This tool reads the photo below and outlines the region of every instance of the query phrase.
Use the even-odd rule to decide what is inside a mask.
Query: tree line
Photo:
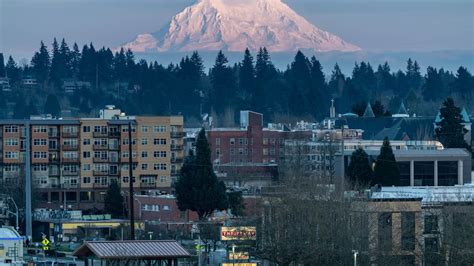
[[[98,49],[91,43],[80,48],[75,42],[71,49],[64,39],[59,43],[55,38],[50,49],[42,42],[29,63],[18,64],[10,55],[6,62],[0,53],[0,77],[7,76],[14,90],[13,95],[1,95],[0,109],[5,110],[8,102],[13,102],[17,107],[13,113],[18,118],[46,111],[46,98],[50,95],[50,102],[57,102],[62,109],[76,109],[79,113],[88,114],[101,108],[106,104],[115,104],[131,114],[178,114],[198,118],[201,113],[234,114],[239,110],[248,109],[263,113],[266,119],[272,120],[279,116],[320,119],[327,115],[330,99],[336,99],[336,106],[340,112],[352,111],[360,114],[368,102],[372,103],[377,117],[397,111],[403,101],[411,111],[423,115],[432,115],[445,97],[452,96],[461,99],[463,104],[471,104],[474,78],[467,68],[460,66],[456,73],[429,66],[423,76],[417,61],[408,58],[405,70],[392,71],[387,62],[374,68],[369,62],[356,62],[351,75],[345,75],[336,63],[330,75],[326,75],[320,62],[315,56],[309,57],[298,51],[285,70],[280,70],[275,67],[266,48],[261,48],[254,56],[247,48],[240,63],[230,64],[224,53],[219,51],[212,67],[206,72],[202,58],[197,51],[188,56],[183,57],[179,63],[163,65],[155,61],[138,60],[130,50],[113,51],[104,47]],[[71,95],[65,95],[62,86],[64,79],[70,79],[89,82],[92,86],[80,88]],[[36,78],[39,88],[36,92],[26,94],[19,89],[22,78]],[[117,88],[125,86],[130,93],[125,96],[117,92]],[[57,108],[48,111],[59,112]]]

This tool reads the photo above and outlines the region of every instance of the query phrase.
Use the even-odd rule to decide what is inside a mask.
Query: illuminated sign
[[[243,240],[256,240],[257,230],[256,232],[256,227],[222,227],[221,234],[221,239],[222,241]]]
[[[247,252],[234,252],[236,253],[230,252],[229,255],[229,260],[248,260],[249,258],[249,253]]]

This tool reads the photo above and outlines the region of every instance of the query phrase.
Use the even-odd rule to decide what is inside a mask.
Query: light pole
[[[234,244],[232,244],[232,260],[233,266],[235,266],[235,249],[236,245]]]
[[[357,266],[357,257],[359,252],[356,250],[352,250],[353,254],[354,264],[354,266]]]

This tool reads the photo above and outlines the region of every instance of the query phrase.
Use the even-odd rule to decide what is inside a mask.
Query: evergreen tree
[[[71,76],[75,78],[78,78],[79,76],[80,67],[81,53],[77,44],[78,43],[74,43],[73,48],[70,55],[70,60]]]
[[[415,90],[415,91],[419,89],[422,83],[422,77],[420,72],[420,68],[417,62],[418,61],[413,61],[410,57],[407,62],[406,76],[406,80],[405,84],[406,88],[404,89],[405,93],[409,91],[410,90]],[[403,96],[405,95],[404,93]]]
[[[367,106],[368,105],[364,102],[360,102],[353,105],[352,104],[351,112],[358,115],[360,117],[362,117],[364,114],[365,110]]]
[[[219,51],[214,65],[210,72],[210,76],[212,88],[210,95],[211,104],[214,109],[218,114],[222,114],[227,107],[233,106],[235,99],[235,77],[233,72],[231,68],[227,65],[228,61],[224,54],[220,51]]]
[[[188,156],[185,161],[181,169],[181,174],[175,186],[178,206],[181,211],[191,210],[197,212],[200,220],[206,219],[216,210],[226,210],[228,207],[228,201],[225,184],[217,178],[214,172],[211,160],[211,153],[204,129],[203,128],[200,132],[196,141],[196,155]]]
[[[306,56],[300,51],[298,51],[295,56],[294,60],[291,64],[290,69],[286,73],[287,78],[291,83],[292,88],[290,96],[289,103],[293,108],[293,114],[297,116],[302,116],[306,114],[314,114],[311,109],[313,103],[318,100],[320,100],[316,97],[320,95],[312,95],[318,93],[311,93],[312,82],[311,71],[311,64]]]
[[[54,94],[49,94],[44,105],[44,109],[43,109],[45,114],[50,114],[54,117],[60,117],[61,115],[61,109],[60,104],[57,98]]]
[[[0,53],[0,77],[5,77],[6,75],[6,73],[5,66],[3,53]]]
[[[30,98],[26,107],[27,118],[28,117],[30,117],[32,115],[38,115],[38,110],[34,100],[31,98]]]
[[[379,101],[375,101],[375,102],[372,106],[373,114],[374,112],[375,117],[382,117],[386,115],[386,113],[384,105]]]
[[[443,145],[446,148],[468,148],[468,146],[464,139],[464,135],[468,132],[463,125],[463,121],[460,108],[456,106],[452,98],[449,97],[444,101],[443,106],[440,110],[440,118],[441,120],[436,123],[437,127],[435,131],[436,137]]]
[[[441,98],[444,93],[443,92],[443,86],[442,81],[440,75],[437,70],[437,69],[430,66],[430,67],[427,68],[427,73],[425,76],[425,81],[422,89],[423,97],[425,101],[435,101]]]
[[[13,111],[13,118],[16,119],[24,119],[28,118],[28,114],[27,107],[25,100],[25,98],[21,95],[17,97]]]
[[[248,101],[251,99],[255,89],[255,72],[253,56],[251,54],[248,48],[245,51],[244,57],[240,65],[239,72],[239,89],[241,97],[244,101]]]
[[[56,88],[59,88],[61,84],[60,83],[62,75],[63,70],[61,69],[65,66],[63,66],[61,61],[62,61],[58,43],[55,37],[52,44],[52,55],[51,59],[50,76],[50,82],[56,86]]]
[[[104,200],[104,212],[111,215],[114,219],[120,218],[124,218],[124,198],[121,192],[121,190],[117,180],[113,179],[112,179],[110,184],[106,192],[106,194]]]
[[[50,58],[49,53],[46,46],[45,46],[43,42],[41,42],[41,44],[39,52],[36,52],[33,57],[31,61],[31,64],[33,68],[35,75],[36,79],[37,79],[39,84],[45,85],[47,81],[49,76],[50,66]]]
[[[384,138],[383,144],[381,148],[380,153],[377,158],[375,165],[374,170],[375,183],[380,184],[383,186],[398,186],[400,179],[400,170],[395,158],[392,148],[389,141],[387,137]]]
[[[5,68],[5,69],[7,77],[10,79],[10,83],[14,83],[20,80],[20,67],[18,67],[16,63],[12,57],[10,55]]]
[[[452,86],[454,91],[459,93],[463,97],[467,100],[471,100],[472,98],[472,92],[474,89],[474,78],[468,70],[464,67],[459,67],[457,71],[455,79]]]
[[[348,173],[349,181],[352,187],[360,186],[365,187],[369,186],[372,182],[373,176],[373,171],[370,164],[369,159],[367,154],[361,146],[352,153],[351,160],[348,167]]]
[[[229,209],[234,217],[240,217],[245,215],[245,204],[243,203],[242,192],[240,191],[232,191],[234,192],[229,192],[227,193],[228,199]]]

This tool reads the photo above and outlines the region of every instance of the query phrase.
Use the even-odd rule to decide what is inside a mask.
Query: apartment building
[[[111,105],[101,112],[100,118],[56,119],[0,120],[0,182],[5,186],[22,186],[26,172],[26,153],[28,143],[30,148],[34,206],[45,208],[56,208],[65,203],[68,208],[83,209],[101,208],[105,192],[112,180],[118,180],[126,192],[129,185],[129,126],[131,126],[132,142],[133,179],[135,191],[141,194],[149,194],[170,193],[172,183],[177,177],[183,161],[183,116],[126,116]]]

